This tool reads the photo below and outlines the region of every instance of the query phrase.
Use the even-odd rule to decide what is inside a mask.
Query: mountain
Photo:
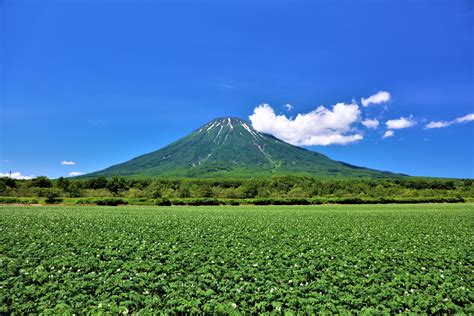
[[[346,163],[335,161],[320,153],[288,144],[270,135],[259,133],[246,121],[236,118],[227,117],[215,119],[181,139],[161,149],[135,158],[126,162],[86,175],[86,177],[94,176],[104,176],[163,177],[244,177],[282,175],[302,175],[320,177],[392,177],[396,174],[351,165]]]

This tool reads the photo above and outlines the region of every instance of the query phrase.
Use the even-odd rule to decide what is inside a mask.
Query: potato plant
[[[137,206],[104,207],[86,206],[54,206],[42,207],[20,206],[0,206],[0,313],[25,314],[37,313],[58,314],[118,313],[129,314],[172,313],[201,314],[247,314],[252,313],[297,314],[363,312],[370,313],[474,313],[473,278],[474,209],[472,204],[454,205],[418,205],[296,206],[185,207]]]

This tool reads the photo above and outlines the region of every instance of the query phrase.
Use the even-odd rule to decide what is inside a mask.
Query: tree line
[[[389,179],[348,179],[344,180],[320,179],[297,176],[285,176],[270,178],[246,179],[135,179],[116,176],[109,178],[102,177],[87,179],[73,179],[65,178],[51,179],[41,176],[30,180],[17,180],[9,178],[0,178],[0,196],[7,197],[33,197],[49,199],[64,198],[99,197],[105,198],[110,197],[156,199],[216,198],[222,199],[308,199],[321,197],[334,198],[386,198],[395,197],[399,198],[428,197],[459,197],[470,198],[474,197],[474,187],[472,179],[431,179],[404,177]]]

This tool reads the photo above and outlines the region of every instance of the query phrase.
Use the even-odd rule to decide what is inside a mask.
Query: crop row
[[[0,206],[0,313],[28,314],[149,313],[252,313],[342,313],[357,312],[380,313],[474,313],[472,286],[473,209],[471,204],[431,205],[296,206],[171,208],[167,207],[134,207],[120,208],[98,207],[24,207]]]

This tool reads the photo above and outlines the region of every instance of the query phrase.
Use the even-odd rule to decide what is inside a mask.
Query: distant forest
[[[110,201],[139,204],[168,204],[167,200],[179,205],[190,199],[217,199],[221,201],[251,199],[253,204],[278,204],[279,200],[283,204],[305,204],[319,201],[354,202],[413,201],[428,201],[436,202],[474,200],[474,187],[472,179],[431,179],[404,177],[389,179],[367,179],[321,180],[308,177],[288,176],[270,178],[244,179],[135,179],[121,177],[82,179],[74,179],[60,178],[52,180],[42,176],[29,180],[16,180],[9,178],[0,178],[0,198],[0,203],[32,203],[39,202],[54,203],[75,198],[77,203],[100,203],[100,198],[110,198]]]

